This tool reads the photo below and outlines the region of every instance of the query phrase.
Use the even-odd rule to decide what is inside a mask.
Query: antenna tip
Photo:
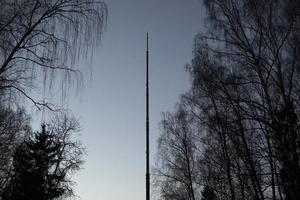
[[[147,31],[146,37],[147,35],[147,51],[148,49],[148,37],[149,33]]]

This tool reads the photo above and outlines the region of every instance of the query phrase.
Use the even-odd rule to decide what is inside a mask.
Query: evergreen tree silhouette
[[[42,131],[35,133],[33,137],[19,146],[16,150],[14,156],[14,163],[13,163],[15,174],[8,188],[5,193],[3,200],[50,200],[59,197],[64,194],[66,188],[62,185],[60,183],[64,180],[66,173],[61,170],[59,174],[54,172],[57,171],[56,164],[59,161],[60,157],[59,157],[63,144],[56,139],[50,132],[46,131],[46,126],[42,124]]]

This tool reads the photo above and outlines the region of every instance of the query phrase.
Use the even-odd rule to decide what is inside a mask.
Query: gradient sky
[[[83,90],[79,97],[70,100],[70,106],[75,116],[79,117],[83,131],[81,138],[88,151],[83,168],[74,178],[77,182],[76,193],[82,200],[140,200],[145,198],[145,45],[147,30],[150,36],[150,131],[151,138],[150,145],[151,161],[153,166],[157,145],[156,141],[159,134],[158,124],[163,111],[172,111],[179,95],[189,87],[189,78],[184,68],[185,64],[189,62],[192,56],[193,38],[201,29],[203,25],[203,13],[201,0],[105,0],[108,6],[109,14],[106,30],[103,35],[101,47],[94,52],[93,73],[92,80],[86,82]]]

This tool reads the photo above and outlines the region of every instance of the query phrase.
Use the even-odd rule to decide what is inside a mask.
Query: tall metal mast
[[[148,41],[148,31],[147,33],[147,41],[146,60],[146,200],[150,200],[150,181],[149,164],[149,60]]]

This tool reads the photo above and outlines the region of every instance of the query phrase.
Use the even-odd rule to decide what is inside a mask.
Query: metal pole
[[[149,71],[149,60],[148,41],[148,32],[147,35],[147,41],[146,60],[146,200],[150,200],[150,181],[149,164]]]

